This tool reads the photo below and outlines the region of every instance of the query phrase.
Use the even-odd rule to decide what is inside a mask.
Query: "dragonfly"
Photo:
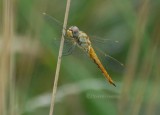
[[[91,60],[96,64],[103,74],[110,84],[111,84],[116,87],[116,85],[113,80],[110,76],[106,69],[100,60],[97,54],[96,53],[95,49],[93,48],[92,43],[89,36],[84,32],[80,30],[77,26],[70,26],[68,29],[64,28],[66,31],[66,35],[63,36],[67,36],[64,38],[68,40],[66,41],[70,41],[72,45],[69,50],[69,54],[71,54],[76,46],[77,47],[79,48],[86,53]],[[45,13],[43,13],[44,16],[61,24],[62,26],[62,23],[61,23],[56,19]],[[116,62],[117,60],[113,58]],[[122,66],[124,64],[122,64],[119,62]]]

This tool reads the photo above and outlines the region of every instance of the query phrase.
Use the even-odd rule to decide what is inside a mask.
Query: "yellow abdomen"
[[[115,86],[116,86],[111,78],[102,64],[95,52],[93,48],[92,49],[91,45],[88,52],[91,59],[97,64],[99,68],[102,72],[109,82],[111,84]]]

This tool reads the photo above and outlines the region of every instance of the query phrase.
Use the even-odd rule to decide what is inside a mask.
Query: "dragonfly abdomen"
[[[93,48],[91,46],[89,51],[90,52],[88,52],[91,59],[96,63],[98,67],[102,72],[109,82],[111,84],[115,86],[116,86],[111,78],[102,64],[95,52]]]

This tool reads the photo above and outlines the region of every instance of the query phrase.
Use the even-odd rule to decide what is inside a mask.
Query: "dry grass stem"
[[[152,53],[149,55],[151,56],[146,56],[142,64],[142,67],[140,73],[141,78],[140,78],[143,82],[139,88],[136,92],[137,95],[136,96],[133,103],[131,109],[132,107],[132,112],[130,112],[134,115],[136,115],[134,114],[138,115],[143,101],[144,96],[147,86],[148,81],[151,74],[151,72],[153,68],[153,62],[155,58],[157,50],[157,46],[156,44],[153,48],[152,46],[147,50]]]
[[[67,0],[66,9],[64,21],[62,34],[60,46],[58,58],[56,71],[55,76],[54,84],[53,89],[51,100],[50,111],[49,115],[53,115],[54,109],[55,100],[57,87],[59,75],[61,63],[61,59],[63,50],[64,40],[65,31],[67,31],[65,29],[67,25],[68,16],[69,14],[70,4],[71,0]]]
[[[0,114],[4,115],[9,114],[14,114],[13,109],[14,111],[14,91],[15,93],[14,84],[14,75],[13,77],[14,71],[14,56],[11,50],[13,31],[13,1],[11,0],[4,0],[3,3],[4,8],[3,10],[4,14],[3,23],[3,34],[2,45],[2,49],[3,49],[1,53],[0,64],[0,100],[1,98],[0,105]],[[7,98],[6,100],[7,95],[8,87],[9,89],[9,109],[7,106],[7,102],[8,104]],[[8,86],[9,84],[9,88]]]
[[[158,48],[160,48],[159,45],[160,47],[160,30],[159,26],[160,22],[158,17],[157,20],[156,24],[155,22],[156,27],[155,25],[155,31],[154,31],[152,39],[154,43],[153,42],[154,47],[157,47],[157,51],[156,53],[154,62],[155,68],[153,71],[153,85],[152,90],[150,94],[150,100],[149,98],[145,113],[147,115],[152,115],[156,114],[155,111],[156,113],[157,106],[156,106],[159,94],[159,79],[160,73],[159,69],[160,65],[160,60],[159,62],[160,57]]]
[[[137,20],[137,24],[135,28],[136,32],[135,30],[135,36],[133,40],[132,47],[131,45],[130,49],[127,59],[126,72],[124,76],[124,83],[123,88],[121,93],[121,97],[119,105],[119,111],[123,111],[123,112],[127,109],[125,108],[128,107],[129,95],[131,89],[130,89],[132,85],[133,79],[135,74],[137,63],[139,53],[140,49],[141,42],[143,38],[143,34],[145,30],[145,27],[147,19],[146,17],[147,17],[148,0],[143,0],[144,3],[142,5],[141,10],[140,8],[137,18],[138,16]],[[120,112],[120,113],[125,114],[121,112]]]
[[[156,104],[159,103],[157,101],[159,97],[159,82],[160,78],[159,80],[160,73],[159,69],[160,65],[160,60],[158,63],[159,58],[160,58],[159,54],[158,53],[158,51],[156,52],[158,55],[155,56],[156,57],[157,56],[158,57],[157,60],[158,64],[157,62],[156,67],[154,74],[155,72],[154,76],[155,74],[154,80],[152,92],[150,97],[151,97],[148,102],[145,113],[147,115],[153,115],[157,114],[155,113],[157,108]]]

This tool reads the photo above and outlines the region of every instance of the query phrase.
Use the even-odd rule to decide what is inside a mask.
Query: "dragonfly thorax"
[[[88,52],[90,48],[91,44],[91,43],[88,36],[87,35],[87,34],[79,30],[80,29],[76,26],[71,26],[67,31],[67,33],[66,33],[68,37],[72,39],[74,44],[78,44],[76,45],[85,51]]]

